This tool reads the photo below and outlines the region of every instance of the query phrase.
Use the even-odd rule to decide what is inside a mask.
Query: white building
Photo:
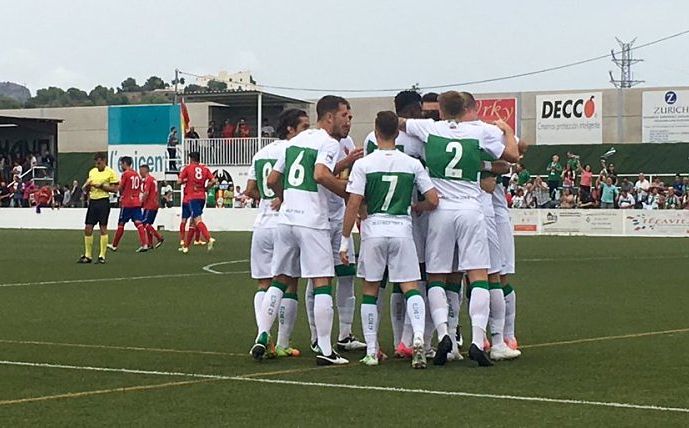
[[[253,79],[249,70],[230,73],[222,69],[217,75],[206,75],[197,78],[197,84],[201,86],[207,86],[210,81],[218,81],[226,83],[228,90],[237,90],[250,91],[259,90],[260,88]]]

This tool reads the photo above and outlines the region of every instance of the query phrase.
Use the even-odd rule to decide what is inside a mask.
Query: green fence
[[[94,163],[93,157],[95,153],[59,153],[57,159],[57,178],[56,183],[63,184],[71,184],[73,180],[77,180],[82,185],[88,174],[89,170],[93,167]]]

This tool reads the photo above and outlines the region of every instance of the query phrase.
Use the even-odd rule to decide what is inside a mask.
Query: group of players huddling
[[[461,360],[462,337],[458,334],[459,314],[465,284],[473,335],[467,355],[481,366],[492,366],[494,361],[520,357],[514,332],[516,296],[507,279],[514,271],[514,241],[503,187],[497,184],[496,177],[509,171],[511,163],[517,162],[528,147],[503,120],[490,125],[479,120],[476,102],[470,93],[451,91],[439,95],[403,91],[395,97],[396,114],[388,110],[377,114],[374,131],[366,138],[365,149],[356,147],[349,136],[352,114],[348,100],[330,94],[317,102],[317,127],[311,130],[307,113],[293,108],[282,113],[277,130],[279,138],[255,154],[250,171],[246,194],[261,201],[252,239],[250,272],[259,285],[253,301],[258,333],[250,353],[255,360],[272,357],[298,356],[300,352],[289,345],[296,318],[298,278],[307,279],[306,304],[313,351],[318,365],[345,364],[349,362],[333,349],[331,335],[335,305],[339,320],[338,351],[367,350],[361,362],[373,367],[386,357],[379,344],[378,335],[383,300],[381,293],[389,279],[392,284],[390,307],[396,358],[410,358],[412,367],[425,368],[429,357],[435,365],[443,365],[449,360]],[[363,296],[360,309],[365,343],[358,341],[351,333],[355,309],[354,276],[364,279]],[[352,233],[356,224],[361,234],[361,245],[356,266]],[[277,344],[273,345],[270,334],[273,323],[279,317]],[[337,276],[336,305],[333,301],[331,280]],[[436,350],[431,345],[434,331],[437,335]],[[491,340],[486,339],[489,326]]]
[[[119,167],[122,172],[121,177],[117,177],[115,171],[106,164],[107,156],[103,153],[99,153],[94,156],[95,165],[90,171],[83,187],[84,192],[88,193],[88,206],[85,220],[84,239],[84,252],[77,262],[81,264],[92,264],[93,228],[98,224],[100,228],[100,249],[96,264],[104,264],[107,250],[117,251],[127,223],[131,220],[137,229],[140,245],[136,252],[145,252],[150,249],[160,247],[164,242],[164,237],[155,229],[154,224],[159,207],[159,193],[156,179],[150,173],[150,167],[145,164],[140,165],[138,173],[132,166],[132,157],[126,156],[119,158]],[[183,185],[182,217],[180,225],[180,252],[187,254],[191,243],[206,245],[208,250],[212,250],[215,240],[210,234],[202,218],[207,189],[215,185],[217,181],[208,167],[200,163],[199,153],[193,152],[188,155],[190,163],[179,172],[178,183]],[[118,192],[119,196],[120,213],[117,228],[112,245],[108,243],[109,238],[107,227],[110,208],[109,195]],[[192,219],[186,231],[188,219]]]

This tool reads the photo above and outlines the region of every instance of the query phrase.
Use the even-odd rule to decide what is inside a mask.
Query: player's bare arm
[[[245,191],[245,195],[251,198],[251,199],[258,200],[260,199],[260,193],[259,193],[256,180],[248,180],[247,183]]]
[[[347,152],[346,157],[337,163],[334,169],[334,175],[337,175],[344,170],[348,168],[351,168],[356,160],[361,159],[364,155],[364,148],[357,148]]]
[[[492,176],[490,177],[482,178],[480,181],[480,185],[481,189],[488,193],[493,193],[495,190],[497,183],[496,177]]]
[[[356,223],[361,205],[363,200],[363,195],[351,194],[346,206],[342,232],[343,238],[341,242],[341,246],[339,252],[340,258],[344,265],[348,265],[349,263],[348,247],[349,243],[349,239],[355,223]]]
[[[336,177],[324,164],[316,164],[314,172],[314,180],[342,198],[346,198],[346,191],[345,191],[347,183],[345,180],[341,180]]]
[[[433,188],[424,193],[424,200],[417,203],[412,206],[413,211],[418,214],[425,211],[433,211],[438,207],[439,203],[439,196],[437,190]]]
[[[218,182],[217,178],[214,178],[210,180],[209,179],[206,185],[205,189],[208,190],[215,186]]]
[[[491,172],[497,175],[501,175],[509,173],[512,166],[512,164],[506,161],[502,160],[495,160],[497,161],[488,162],[490,167],[485,169],[486,171]]]
[[[283,193],[283,174],[275,170],[272,170],[267,179],[267,186],[275,193],[276,197],[280,199],[281,201],[284,200]]]
[[[399,130],[403,132],[406,132],[406,118],[401,118],[400,116],[399,121]]]
[[[517,141],[515,136],[514,131],[504,120],[498,120],[493,123],[503,132],[505,139],[505,148],[501,158],[502,159],[512,163],[518,162],[520,158],[520,154]]]

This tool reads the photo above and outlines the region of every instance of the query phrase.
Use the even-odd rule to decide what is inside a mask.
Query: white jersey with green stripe
[[[467,203],[472,203],[476,207],[479,202],[481,191],[479,184],[480,173],[482,168],[482,151],[486,152],[496,159],[501,157],[504,150],[503,133],[498,127],[479,121],[458,122],[452,121],[435,121],[431,119],[407,119],[406,124],[407,133],[418,138],[425,143],[425,160],[431,178],[440,195],[440,202],[439,209],[455,209],[460,208]]]
[[[253,156],[251,165],[248,171],[248,180],[255,180],[260,196],[260,202],[258,208],[258,214],[254,223],[254,228],[273,228],[277,226],[279,212],[272,209],[271,205],[276,195],[267,185],[267,179],[276,163],[278,158],[284,149],[288,144],[286,140],[278,140],[267,145],[261,149]]]
[[[316,164],[322,164],[333,172],[339,151],[339,142],[322,129],[311,129],[302,132],[290,140],[281,152],[273,169],[283,174],[284,199],[279,214],[279,224],[293,225],[325,230],[329,230],[329,221],[328,190],[316,182],[314,176]]]
[[[395,145],[397,149],[414,158],[422,160],[424,159],[424,143],[419,139],[401,131],[395,141]],[[377,141],[374,132],[370,132],[366,138],[364,145],[366,155],[370,154],[377,149]]]
[[[495,190],[492,194],[492,202],[495,214],[496,222],[501,223],[507,223],[511,222],[510,217],[510,213],[508,205],[506,198],[504,186],[500,183],[498,183]]]
[[[327,191],[328,196],[329,218],[332,223],[343,223],[345,208],[345,203],[344,199],[331,191]],[[344,159],[348,153],[356,148],[355,144],[352,138],[348,136],[339,141],[339,151],[336,159],[336,163]]]
[[[367,205],[368,217],[362,222],[361,239],[377,237],[399,237],[412,238],[412,230],[411,211],[412,197],[415,187],[420,193],[425,193],[434,187],[428,174],[419,160],[413,158],[397,150],[378,150],[354,163],[347,187],[347,191],[352,194],[363,195]]]

